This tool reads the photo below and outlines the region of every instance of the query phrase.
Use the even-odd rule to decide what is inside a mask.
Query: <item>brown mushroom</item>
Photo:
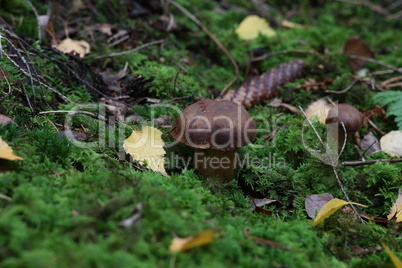
[[[360,129],[362,124],[362,115],[357,109],[350,105],[346,104],[339,104],[331,108],[327,115],[326,122],[327,128],[328,130],[327,135],[328,141],[333,142],[337,146],[339,150],[344,142],[345,138],[345,129],[347,137],[346,136],[347,141],[351,141],[353,137],[354,133]],[[346,128],[344,129],[342,125],[342,121]]]
[[[173,138],[195,149],[194,152],[194,166],[204,177],[213,178],[221,178],[225,180],[230,180],[236,177],[237,171],[237,149],[252,142],[255,137],[256,124],[244,107],[233,102],[225,100],[202,100],[189,106],[179,115],[171,132]]]

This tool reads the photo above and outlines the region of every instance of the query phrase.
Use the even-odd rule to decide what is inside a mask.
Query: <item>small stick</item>
[[[335,91],[329,90],[325,91],[325,93],[340,94],[346,93],[348,91],[360,80],[356,79],[352,81],[353,82],[349,84],[344,90],[340,91]]]
[[[263,60],[269,58],[269,57],[279,55],[296,53],[297,54],[310,54],[317,55],[318,53],[314,51],[310,50],[284,50],[286,51],[281,51],[277,52],[267,53],[261,56],[253,58],[250,59],[250,62],[254,62]]]
[[[234,68],[235,74],[234,78],[222,89],[221,94],[223,96],[227,89],[234,84],[237,79],[239,75],[239,68],[236,62],[230,53],[226,48],[218,39],[206,26],[186,9],[181,5],[173,0],[169,0],[169,2],[177,8],[187,16],[198,26],[207,34],[224,53],[229,59],[231,62]]]
[[[379,128],[374,122],[367,117],[368,123],[378,132],[382,135],[383,135],[387,134]]]
[[[340,153],[335,160],[332,156],[326,149],[326,153],[329,158],[331,162],[330,165],[328,162],[328,164],[331,168],[337,180],[339,186],[346,199],[350,204],[350,205],[362,223],[364,223],[364,222],[354,205],[351,202],[346,192],[340,179],[334,163],[339,160],[340,155],[343,151],[344,148],[346,144],[346,135],[345,136],[344,143]],[[309,124],[312,128],[317,137],[323,146],[323,148],[327,148],[326,147],[322,140],[317,131],[301,107],[299,105],[299,108],[302,112]],[[343,123],[342,123],[345,133],[346,133],[346,129]]]
[[[380,75],[384,75],[393,73],[398,72],[398,73],[402,73],[402,68],[398,68],[394,69],[391,69],[379,71],[373,72],[368,74],[371,76]]]
[[[193,97],[191,96],[186,96],[182,97],[177,97],[170,100],[165,101],[160,103],[149,105],[149,107],[155,107],[159,106],[172,102],[179,100],[187,99]]]
[[[88,115],[96,119],[106,122],[109,120],[105,118],[105,117],[96,113],[94,113],[86,111],[80,111],[62,110],[58,110],[54,111],[48,111],[40,112],[39,114],[57,113],[66,113],[79,114],[83,114]]]
[[[402,158],[397,158],[399,159],[377,159],[373,160],[359,161],[348,161],[342,162],[342,165],[345,166],[355,166],[368,165],[373,164],[378,162],[382,162],[395,163],[402,162]]]
[[[130,53],[135,52],[141,49],[154,45],[160,44],[166,41],[164,40],[159,40],[151,42],[150,42],[140,46],[133,49],[127,50],[109,54],[108,55],[104,55],[89,57],[84,58],[83,60],[93,60],[107,58],[123,55]]]
[[[389,64],[381,62],[381,61],[376,60],[372,58],[367,57],[363,57],[354,55],[349,55],[348,57],[352,59],[356,59],[361,60],[366,62],[370,62],[378,65],[383,66],[390,69],[393,69],[395,72],[402,73],[402,71],[399,69]]]
[[[384,16],[388,16],[389,14],[389,12],[387,10],[380,6],[366,1],[354,0],[338,0],[336,1],[350,4],[359,5],[365,7],[366,7],[379,14]]]

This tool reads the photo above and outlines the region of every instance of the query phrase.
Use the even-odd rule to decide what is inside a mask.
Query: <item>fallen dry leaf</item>
[[[146,166],[152,170],[160,173],[165,176],[168,176],[165,170],[164,165],[164,158],[165,150],[163,149],[164,143],[161,138],[162,132],[155,128],[151,127],[147,127],[141,130],[133,131],[131,135],[124,141],[123,145],[124,151],[132,156],[132,157],[143,165]]]
[[[15,122],[10,118],[2,114],[0,114],[0,125],[4,125],[3,126],[10,124],[8,123],[11,123],[15,124]]]
[[[393,263],[396,268],[402,268],[402,262],[399,258],[395,256],[391,250],[390,250],[388,246],[383,243],[381,243],[382,246],[385,250],[391,259]]]
[[[369,58],[373,56],[374,56],[374,54],[370,49],[360,38],[356,37],[350,37],[345,43],[343,47],[343,50],[345,54],[352,55],[360,57],[365,57]],[[362,66],[365,62],[361,60],[357,59],[353,59],[351,57],[348,61],[348,65],[353,72],[362,67]]]
[[[392,207],[391,207],[389,215],[387,217],[389,221],[395,217],[396,218],[396,222],[402,222],[402,191],[400,188],[398,195],[398,197]]]
[[[391,131],[385,135],[380,139],[380,144],[381,150],[393,158],[394,156],[398,157],[402,156],[402,130],[398,130],[400,131]]]
[[[317,121],[321,123],[321,124],[325,124],[326,118],[330,109],[335,105],[330,104],[326,99],[320,99],[310,104],[305,110],[305,112],[308,118],[312,121]]]
[[[173,253],[176,252],[183,252],[192,248],[211,243],[214,239],[215,235],[217,232],[213,230],[208,230],[197,233],[195,236],[191,236],[184,238],[175,237],[172,241],[170,246],[169,247],[169,251]]]
[[[365,151],[369,155],[371,155],[377,152],[381,151],[380,146],[380,144],[378,140],[371,131],[367,133],[363,138],[360,145],[361,149]]]
[[[22,160],[24,159],[14,154],[12,149],[5,141],[4,142],[0,136],[0,158],[12,161],[17,160]]]
[[[318,224],[330,215],[337,211],[339,209],[346,205],[352,204],[364,207],[368,207],[367,206],[357,203],[353,202],[349,202],[336,198],[335,198],[324,204],[318,213],[312,224],[312,226],[316,226]]]
[[[271,28],[266,20],[256,15],[250,15],[245,18],[239,25],[235,31],[240,38],[244,40],[252,40],[258,37],[259,34],[269,37],[275,36],[276,32]]]
[[[316,215],[317,211],[318,211],[328,202],[332,199],[333,199],[333,196],[331,194],[327,193],[322,193],[324,194],[319,194],[313,195],[306,197],[305,202],[305,208],[307,213],[310,218],[314,218]]]
[[[265,199],[253,198],[251,196],[250,201],[251,205],[253,208],[255,212],[270,215],[274,214],[272,210],[268,210],[262,207],[273,203],[280,203],[279,201],[271,199],[269,199],[263,198]]]
[[[66,38],[57,45],[57,49],[67,54],[74,52],[78,54],[80,58],[84,58],[86,54],[90,53],[90,45],[85,41],[81,41],[73,40],[69,38]]]

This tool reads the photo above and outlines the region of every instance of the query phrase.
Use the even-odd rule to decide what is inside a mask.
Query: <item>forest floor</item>
[[[397,156],[392,157],[376,145],[382,136],[402,128],[402,44],[402,21],[400,1],[266,1],[226,0],[129,1],[115,0],[49,1],[5,0],[0,8],[0,243],[0,267],[392,267],[393,258],[402,258],[401,223],[402,197],[397,200],[402,184],[402,164]],[[302,59],[305,65],[303,74],[279,87],[281,103],[266,100],[247,109],[256,122],[259,131],[254,142],[238,150],[241,162],[236,179],[225,181],[201,176],[192,166],[193,149],[175,142],[170,133],[179,113],[189,105],[200,100],[217,98],[226,88],[234,89],[283,63]],[[345,146],[337,162],[331,162],[321,146],[320,137],[325,138],[326,125],[305,118],[299,110],[320,99],[335,103],[345,103],[357,108],[363,117],[363,126]],[[155,127],[162,132],[161,139],[165,145],[164,174],[148,169],[146,163],[131,159],[123,149],[124,142],[132,133],[147,126]],[[237,32],[239,24],[251,14],[266,19],[265,32],[245,41]],[[314,213],[331,197],[362,204],[368,207],[343,206],[313,227]],[[401,152],[401,141],[391,142]],[[244,32],[254,32],[255,23]],[[373,142],[365,141],[371,131]],[[392,206],[396,215],[389,215]]]

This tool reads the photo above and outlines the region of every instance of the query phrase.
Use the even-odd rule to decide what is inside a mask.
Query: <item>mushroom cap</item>
[[[346,130],[346,132],[354,132],[358,131],[361,127],[362,123],[362,115],[357,109],[350,105],[346,104],[339,104],[331,108],[331,109],[328,113],[326,120],[326,124],[337,124],[339,130],[343,130],[341,123],[342,122],[344,123]]]
[[[227,100],[201,100],[189,106],[179,115],[173,128],[170,133],[173,138],[193,148],[206,149],[212,149],[224,151],[230,151],[244,146],[250,143],[254,140],[256,133],[256,125],[254,121],[250,116],[243,106]]]

